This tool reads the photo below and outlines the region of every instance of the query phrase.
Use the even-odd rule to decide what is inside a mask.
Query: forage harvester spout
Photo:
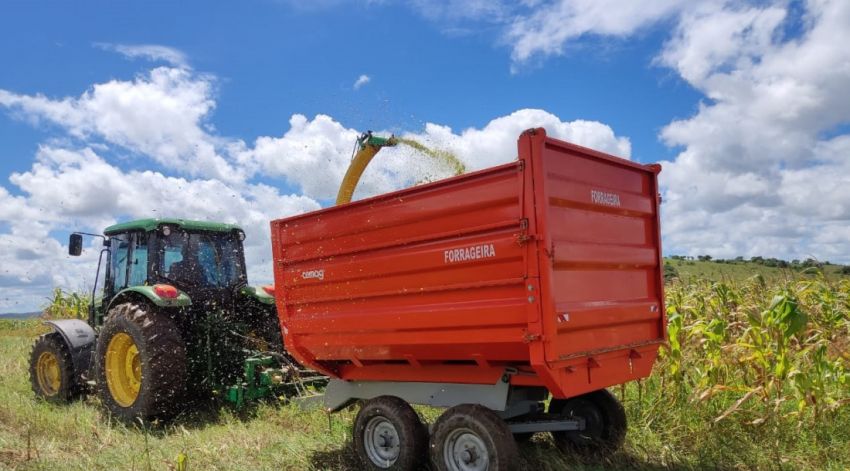
[[[344,204],[350,202],[357,185],[365,169],[375,155],[379,152],[382,147],[390,146],[394,146],[398,144],[398,140],[393,136],[386,138],[373,135],[371,131],[367,131],[360,136],[357,141],[357,150],[341,183],[336,202],[337,205]]]

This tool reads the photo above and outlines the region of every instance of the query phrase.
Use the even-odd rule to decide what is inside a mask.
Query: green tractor
[[[68,402],[93,390],[109,414],[126,422],[167,420],[201,400],[219,398],[239,406],[251,400],[295,391],[305,393],[302,369],[285,353],[272,286],[259,288],[248,286],[243,249],[244,232],[235,225],[177,219],[145,219],[109,226],[102,235],[84,234],[103,237],[88,322],[74,319],[46,321],[54,330],[36,339],[31,356],[30,372],[33,391],[50,402]],[[69,255],[81,255],[83,233],[72,233],[69,242]],[[96,295],[104,254],[106,265],[101,297]]]

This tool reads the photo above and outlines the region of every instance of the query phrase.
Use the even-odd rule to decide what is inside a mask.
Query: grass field
[[[742,281],[756,275],[760,275],[770,282],[780,282],[807,279],[811,279],[819,274],[823,274],[826,278],[834,280],[845,279],[850,279],[850,276],[839,273],[843,266],[833,265],[826,265],[820,270],[796,270],[788,268],[777,268],[749,262],[719,263],[713,261],[685,260],[677,260],[667,259],[666,263],[672,265],[683,279],[706,279],[715,280]]]
[[[543,434],[521,448],[525,468],[537,470],[580,469],[850,469],[850,281],[830,276],[789,278],[762,272],[761,280],[743,272],[706,278],[702,261],[680,267],[680,279],[667,286],[671,343],[650,379],[611,390],[624,401],[630,424],[626,447],[602,463],[589,466],[561,454]],[[320,411],[302,411],[291,404],[261,404],[248,413],[237,414],[228,409],[187,415],[163,430],[144,430],[108,422],[93,399],[59,407],[34,399],[26,371],[31,340],[43,330],[37,321],[0,321],[0,469],[111,469],[146,470],[177,469],[178,457],[183,454],[190,470],[227,469],[306,469],[353,470],[360,469],[348,443],[355,409],[329,416]],[[422,415],[432,423],[438,411],[421,409]]]

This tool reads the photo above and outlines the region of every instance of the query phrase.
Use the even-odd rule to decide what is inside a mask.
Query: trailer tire
[[[601,459],[617,451],[624,443],[626,434],[627,422],[625,411],[622,405],[609,391],[603,389],[568,399],[553,399],[549,406],[549,413],[565,418],[573,418],[580,417],[585,419],[586,429],[581,431],[552,432],[553,439],[558,447],[562,452],[577,454],[584,458],[591,460]]]
[[[53,332],[39,336],[33,344],[30,356],[30,365],[29,370],[32,389],[37,396],[49,402],[56,403],[69,403],[83,394],[83,388],[79,381],[75,372],[71,354],[66,343],[59,333]]]
[[[518,469],[519,457],[517,444],[507,424],[493,411],[481,405],[463,404],[449,409],[440,416],[433,427],[430,442],[430,455],[432,464],[437,471],[483,470],[494,471],[506,471]]]
[[[353,436],[356,451],[362,463],[370,470],[381,470],[404,471],[417,469],[424,460],[426,454],[427,438],[427,431],[418,415],[406,401],[394,396],[380,396],[364,402],[355,419]]]
[[[104,408],[115,418],[126,423],[135,423],[139,420],[146,423],[169,419],[179,411],[179,407],[185,398],[187,377],[187,356],[185,344],[175,323],[164,313],[147,304],[123,303],[111,308],[98,338],[96,350],[96,371],[98,395]],[[110,370],[110,362],[120,363],[122,354],[125,371],[121,371],[121,365]],[[107,353],[116,359],[109,360]]]

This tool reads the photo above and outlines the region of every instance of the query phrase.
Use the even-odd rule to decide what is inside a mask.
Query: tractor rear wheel
[[[184,397],[186,389],[187,361],[186,347],[175,324],[168,316],[149,305],[129,303],[123,303],[110,310],[97,342],[97,373],[98,393],[103,405],[115,418],[129,423],[139,419],[146,423],[158,420],[167,420],[177,412],[176,404]]]
[[[82,394],[82,388],[75,373],[70,353],[67,346],[59,333],[53,332],[40,336],[34,343],[30,358],[30,376],[32,388],[36,395],[50,402],[59,403],[71,402]]]

